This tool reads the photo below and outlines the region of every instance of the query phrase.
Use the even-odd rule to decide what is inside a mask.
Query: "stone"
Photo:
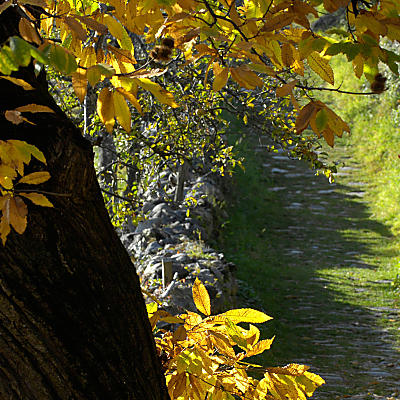
[[[289,172],[288,171],[288,170],[280,168],[272,168],[271,171],[271,173],[276,174],[280,174]]]
[[[149,214],[150,214],[151,218],[157,218],[164,217],[168,215],[174,214],[174,210],[168,205],[165,203],[160,203],[152,208]]]
[[[153,218],[155,219],[150,219],[143,221],[139,222],[134,233],[136,234],[140,234],[143,233],[144,230],[156,227],[160,225],[162,221],[162,218]]]
[[[183,263],[188,263],[192,261],[192,260],[187,254],[183,253],[179,253],[171,256],[171,259],[176,262]]]

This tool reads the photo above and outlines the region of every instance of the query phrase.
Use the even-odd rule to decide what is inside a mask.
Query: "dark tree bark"
[[[48,196],[55,206],[50,209],[29,204],[28,225],[26,232],[21,235],[11,232],[4,247],[0,243],[0,398],[31,400],[62,399],[79,400],[100,399],[159,400],[168,398],[137,277],[128,255],[114,232],[105,208],[95,175],[92,148],[57,106],[47,91],[46,79],[43,75],[36,78],[32,67],[20,69],[14,76],[24,79],[35,87],[35,91],[25,91],[5,80],[0,79],[0,140],[20,139],[36,146],[46,155],[47,166],[33,162],[28,172],[45,168],[51,175],[51,180],[39,186],[41,190],[62,194]],[[26,115],[35,125],[14,125],[5,119],[4,112],[19,106],[33,103],[50,106],[56,113]],[[0,43],[4,44],[8,36],[17,34],[18,15],[12,6],[0,15]]]

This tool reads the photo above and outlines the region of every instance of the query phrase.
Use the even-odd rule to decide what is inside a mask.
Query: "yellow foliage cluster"
[[[159,320],[179,325],[174,331],[158,331],[155,339],[158,352],[162,361],[170,397],[174,400],[232,400],[236,398],[254,400],[307,400],[324,381],[321,377],[308,371],[308,367],[304,365],[292,364],[282,367],[274,367],[266,368],[243,361],[246,358],[260,354],[269,348],[275,338],[260,340],[260,331],[254,324],[266,322],[272,318],[267,315],[254,309],[234,309],[218,315],[211,315],[210,297],[203,283],[196,278],[193,288],[193,299],[198,310],[202,315],[190,311],[175,317],[158,308],[157,303],[148,304],[147,308],[151,325],[154,330]],[[251,370],[262,374],[262,379],[257,379],[248,374]],[[249,323],[248,329],[243,328],[239,323]]]
[[[97,111],[107,130],[112,131],[116,121],[129,133],[131,126],[131,117],[128,102],[141,114],[139,88],[149,92],[159,101],[171,107],[185,106],[174,99],[172,94],[150,78],[162,75],[168,68],[168,60],[174,53],[182,65],[194,64],[201,59],[207,59],[204,83],[212,79],[212,90],[221,91],[230,81],[247,90],[263,87],[266,77],[275,78],[278,85],[278,95],[290,95],[293,103],[298,109],[295,88],[311,90],[304,78],[306,66],[329,85],[335,85],[334,72],[330,64],[330,57],[340,53],[344,53],[353,64],[355,76],[360,77],[363,73],[372,83],[378,72],[378,63],[386,63],[393,72],[398,73],[397,63],[400,57],[380,45],[381,38],[400,41],[400,5],[395,0],[381,0],[373,3],[330,0],[291,1],[287,0],[245,0],[239,4],[232,0],[224,0],[220,2],[188,0],[109,0],[100,7],[98,2],[87,0],[77,3],[66,0],[22,0],[17,3],[31,20],[22,19],[19,28],[20,36],[47,53],[48,63],[63,73],[72,75],[73,88],[81,103],[86,95],[88,84],[94,85],[107,79],[99,95]],[[328,12],[335,12],[341,7],[348,7],[348,31],[340,30],[340,38],[315,33],[311,28],[311,22],[320,17],[322,7]],[[153,65],[158,59],[154,56],[161,47],[157,45],[146,60],[136,60],[130,33],[144,36],[149,44],[166,39],[170,46],[161,64]],[[332,146],[334,134],[340,137],[347,128],[345,124],[334,125],[338,116],[325,105],[318,112],[328,123],[322,130],[316,123],[308,124],[316,135],[323,137]],[[42,6],[48,14],[34,25],[35,17],[25,8],[25,4]],[[6,46],[0,54],[0,70],[9,71],[14,69],[4,61],[14,50]],[[19,54],[27,54],[23,63],[29,62],[30,55],[40,54],[14,40],[14,47],[20,47]],[[288,87],[287,74],[297,78],[294,85]],[[54,36],[60,36],[62,47],[51,40]],[[319,103],[313,97],[306,111]],[[8,0],[0,9],[0,13],[12,4]],[[35,28],[40,23],[41,33]],[[298,121],[305,121],[302,115]]]
[[[4,141],[0,140],[0,209],[1,213],[0,226],[0,237],[4,246],[7,237],[11,230],[11,225],[17,233],[21,234],[25,231],[27,224],[27,215],[28,211],[25,203],[23,197],[28,199],[33,203],[40,206],[52,207],[51,203],[43,194],[25,189],[19,190],[18,185],[25,184],[32,184],[36,185],[45,182],[50,178],[50,174],[45,171],[34,172],[24,175],[24,166],[30,163],[32,156],[46,165],[46,161],[43,153],[34,146],[22,141],[16,140],[8,140]]]
[[[386,64],[397,75],[400,56],[381,45],[382,38],[400,42],[400,2],[393,0],[380,0],[372,3],[346,0],[244,0],[239,3],[233,0],[214,1],[206,0],[109,0],[102,3],[92,0],[77,2],[69,0],[7,0],[0,5],[0,14],[12,6],[20,8],[19,36],[12,37],[0,50],[0,76],[27,90],[35,90],[30,84],[9,75],[21,66],[28,66],[33,56],[37,63],[50,65],[62,73],[72,77],[72,85],[79,100],[83,103],[89,83],[93,87],[102,82],[97,101],[97,112],[107,131],[112,132],[116,122],[127,132],[131,131],[133,109],[142,114],[140,91],[149,92],[160,102],[173,108],[180,107],[185,111],[185,99],[177,99],[156,79],[167,72],[170,61],[179,60],[180,67],[202,65],[205,90],[223,91],[226,86],[244,91],[251,91],[264,86],[266,80],[275,80],[277,96],[290,96],[298,117],[292,131],[300,135],[308,127],[333,147],[335,136],[341,137],[350,128],[329,106],[314,98],[315,91],[322,88],[308,85],[309,70],[329,85],[335,85],[335,74],[330,64],[330,58],[341,53],[352,63],[355,76],[359,78],[363,75],[370,81],[372,93],[381,93],[385,88],[385,78],[378,69],[380,63]],[[337,11],[341,7],[347,7],[347,30],[337,28],[335,36],[313,32],[310,24],[323,14]],[[18,232],[23,232],[26,217],[24,208],[3,200],[3,216],[6,209],[14,210],[20,217],[3,217],[2,230],[3,243],[11,224]],[[5,117],[14,124],[31,123],[22,112],[50,112],[30,104],[5,112]],[[131,34],[142,35],[154,48],[146,60],[136,60]],[[2,181],[15,178],[3,160]],[[39,19],[29,11],[31,6],[42,7],[46,12]],[[168,52],[161,54],[162,43],[168,43]],[[2,186],[8,196],[13,189]],[[340,92],[340,88],[323,88]]]

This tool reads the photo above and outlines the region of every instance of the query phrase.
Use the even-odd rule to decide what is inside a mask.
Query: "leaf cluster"
[[[1,213],[0,226],[0,237],[4,246],[12,227],[17,233],[21,234],[25,231],[27,224],[27,218],[28,210],[23,198],[29,199],[32,203],[40,206],[49,207],[53,206],[46,196],[38,192],[27,189],[20,189],[21,185],[25,184],[32,185],[37,185],[46,181],[50,178],[50,174],[46,171],[33,172],[25,175],[25,165],[29,164],[33,157],[46,165],[46,161],[43,153],[34,146],[23,141],[15,140],[7,140],[5,141],[0,141],[0,209]]]
[[[284,367],[273,367],[265,368],[242,360],[260,354],[269,348],[275,338],[260,340],[260,331],[254,324],[262,323],[272,319],[268,315],[253,309],[235,309],[213,316],[211,312],[210,298],[206,289],[202,282],[196,278],[192,291],[195,305],[200,313],[188,312],[175,317],[158,308],[157,303],[148,304],[147,308],[151,325],[154,330],[158,321],[162,321],[178,325],[174,331],[159,330],[155,338],[158,352],[162,361],[168,389],[171,399],[215,400],[252,399],[256,400],[267,399],[271,400],[306,399],[312,395],[316,389],[325,382],[322,378],[308,371],[308,367],[304,365],[290,364]],[[255,371],[262,375],[262,379],[256,379],[249,374]],[[249,323],[249,329],[242,328],[241,323]]]

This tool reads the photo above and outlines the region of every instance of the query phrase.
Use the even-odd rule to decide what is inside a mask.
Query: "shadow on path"
[[[312,371],[321,375],[327,382],[313,398],[322,399],[400,399],[400,352],[391,329],[381,324],[382,320],[399,323],[399,313],[388,295],[391,281],[387,279],[375,279],[384,262],[397,254],[390,246],[393,237],[387,227],[372,219],[364,199],[364,183],[352,181],[352,174],[358,167],[354,165],[343,169],[337,183],[330,185],[325,177],[316,177],[308,167],[281,154],[260,151],[258,165],[249,166],[237,179],[236,191],[232,198],[231,220],[226,231],[225,242],[225,254],[238,266],[238,277],[243,282],[242,293],[246,297],[245,302],[256,309],[261,307],[275,319],[266,328],[266,336],[277,335],[272,350],[266,353],[262,362],[267,365],[285,364],[295,362],[311,365]],[[362,300],[374,296],[373,307]]]

